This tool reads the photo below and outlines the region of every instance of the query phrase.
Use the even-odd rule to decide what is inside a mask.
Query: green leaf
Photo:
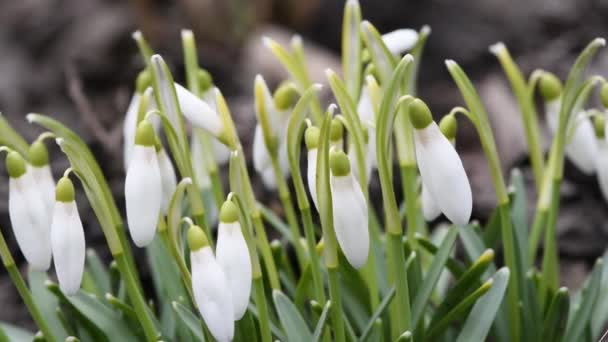
[[[88,248],[86,255],[86,265],[89,272],[95,283],[96,288],[98,289],[98,295],[105,295],[105,293],[112,293],[111,287],[110,278],[107,267],[103,263],[94,249]]]
[[[393,286],[376,309],[372,315],[369,321],[361,333],[360,340],[365,340],[372,331],[376,322],[388,307],[395,294],[396,290],[394,286]]]
[[[329,299],[326,303],[320,316],[314,331],[313,338],[312,342],[317,342],[321,339],[324,328],[326,325],[328,319],[329,313],[329,311],[331,307],[331,302]]]
[[[29,146],[27,142],[8,122],[2,113],[0,111],[0,145],[4,145],[18,152],[23,156],[28,156]]]
[[[466,269],[464,264],[458,260],[450,256],[446,262],[446,266],[455,278],[459,278],[465,273]],[[439,249],[434,243],[425,237],[421,235],[417,235],[416,238],[417,242],[426,250],[430,253],[434,255],[438,253]]]
[[[488,333],[504,297],[509,278],[509,271],[506,267],[502,267],[493,277],[493,286],[486,294],[477,301],[467,319],[458,337],[457,342],[479,341],[483,341],[487,338]]]
[[[196,339],[198,341],[204,342],[205,339],[202,328],[203,322],[196,316],[187,308],[183,305],[178,302],[174,301],[172,304],[173,308],[177,314],[177,316],[188,328]]]
[[[525,180],[519,169],[513,169],[511,172],[511,184],[512,200],[510,201],[511,205],[511,216],[514,232],[516,247],[516,251],[518,251],[522,262],[521,266],[522,270],[526,269],[524,265],[528,265],[527,254],[526,250],[528,245],[528,204]]]
[[[554,295],[542,326],[542,341],[560,341],[568,321],[569,303],[569,297],[567,288],[562,287]]]
[[[342,27],[342,70],[349,95],[356,100],[358,99],[361,86],[362,56],[362,46],[360,34],[361,10],[358,1],[348,1],[345,3]]]
[[[100,301],[97,297],[86,294],[80,290],[76,295],[67,297],[60,290],[57,284],[47,281],[46,284],[47,289],[51,292],[62,302],[68,304],[71,308],[79,313],[80,317],[93,327],[95,331],[109,341],[117,341],[134,340],[138,337],[133,333],[134,328],[129,326],[121,315],[111,309]]]
[[[288,297],[278,290],[273,290],[273,300],[281,323],[287,336],[287,341],[292,342],[309,342],[312,340],[313,336],[310,331],[308,326],[300,314],[295,306]]]
[[[582,290],[580,304],[577,309],[575,309],[572,315],[572,319],[569,321],[563,341],[568,342],[575,342],[581,340],[584,330],[590,322],[594,307],[600,295],[599,291],[600,289],[603,265],[602,259],[598,259],[587,284]]]
[[[280,328],[276,326],[274,322],[271,318],[270,322],[270,329],[273,335],[280,341],[287,341],[287,339]],[[259,314],[256,306],[252,303],[250,303],[248,307],[249,311],[259,320]]]
[[[57,311],[59,307],[59,303],[53,294],[49,292],[45,286],[45,282],[49,279],[45,272],[35,271],[30,268],[27,275],[29,288],[33,299],[42,315],[46,321],[55,338],[59,340],[62,340],[68,337],[68,334],[57,315]]]
[[[303,311],[305,302],[308,295],[312,293],[313,288],[312,277],[312,269],[309,262],[301,274],[297,284],[294,296],[294,302],[296,306],[301,311]]]
[[[243,317],[239,320],[235,322],[236,324],[236,329],[234,338],[233,342],[257,342],[258,340],[257,328],[253,319],[253,314],[248,310]]]
[[[340,266],[338,270],[339,276],[340,291],[344,314],[349,320],[353,324],[353,328],[358,332],[362,331],[367,323],[368,318],[371,314],[371,306],[369,294],[369,290],[366,285],[366,283],[360,272],[353,268],[348,262],[341,252],[340,255]]]
[[[599,339],[601,334],[604,333],[604,328],[608,319],[608,296],[600,296],[596,304],[594,312],[592,316],[592,330],[594,339]],[[600,294],[601,293],[608,293],[608,263],[604,263],[603,266]],[[608,253],[604,253],[604,259],[608,254]]]
[[[412,307],[412,326],[415,327],[423,316],[425,308],[434,288],[447,261],[458,235],[458,229],[454,227],[448,231],[439,248],[439,252],[435,256],[420,288],[420,290],[414,300]]]
[[[464,248],[467,255],[470,260],[477,260],[482,254],[486,250],[486,246],[480,236],[476,231],[475,226],[471,225],[466,225],[459,228],[459,235]],[[492,274],[496,272],[495,264],[490,264],[487,271],[485,273],[483,279],[484,280],[488,279]]]
[[[8,323],[0,322],[0,341],[15,342],[27,342],[32,341],[34,335],[30,332],[19,327],[14,326]]]
[[[368,21],[363,21],[361,24],[361,34],[367,48],[370,53],[373,63],[377,70],[384,89],[388,84],[388,83],[394,75],[393,73],[396,65],[397,65],[397,58],[392,54],[384,43],[380,34],[376,28]]]
[[[286,223],[281,220],[274,212],[263,204],[257,201],[259,210],[266,222],[267,222],[280,233],[283,239],[287,240],[291,244],[295,243],[290,232],[289,227]]]

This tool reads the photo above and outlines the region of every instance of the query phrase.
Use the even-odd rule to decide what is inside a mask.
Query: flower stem
[[[389,270],[393,277],[393,282],[396,287],[396,293],[394,301],[390,305],[391,335],[393,339],[397,338],[403,332],[410,329],[411,321],[411,314],[409,292],[405,263],[405,257],[402,242],[402,233],[396,234],[393,232],[388,232],[388,247],[388,263]]]
[[[326,299],[323,282],[323,276],[321,272],[319,257],[316,248],[316,242],[315,235],[310,207],[308,206],[300,209],[301,214],[304,226],[304,230],[307,244],[308,246],[310,258],[310,265],[312,273],[314,291],[317,302],[322,305],[325,305]]]
[[[182,255],[181,254],[178,249],[177,244],[171,233],[168,229],[165,229],[160,231],[161,238],[165,245],[169,250],[171,254],[179,269],[185,287],[188,292],[193,303],[196,305],[193,295],[191,286],[192,282],[191,275]]]
[[[262,277],[258,277],[253,279],[254,286],[254,290],[256,306],[258,310],[260,331],[262,342],[272,342],[272,337],[270,329],[270,320],[266,297],[264,290],[264,286]]]
[[[339,288],[338,275],[338,266],[336,265],[335,267],[329,266],[327,267],[329,283],[330,297],[332,302],[331,311],[332,324],[334,331],[334,341],[339,342],[344,342],[345,340],[344,321],[342,316],[343,314],[342,310],[341,297]]]
[[[18,269],[17,268],[11,255],[3,235],[0,230],[0,256],[5,267],[13,283],[37,326],[43,334],[46,341],[51,342],[58,341],[52,333],[46,321],[36,305],[26,284]]]
[[[263,224],[259,210],[255,209],[255,211],[251,214],[251,218],[253,223],[257,239],[258,248],[260,249],[261,253],[266,269],[270,285],[273,290],[278,289],[280,290],[280,283],[276,266],[270,247],[264,225]]]

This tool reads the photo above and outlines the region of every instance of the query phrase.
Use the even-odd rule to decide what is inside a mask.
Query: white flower
[[[421,191],[421,204],[423,215],[426,221],[432,221],[436,219],[441,213],[441,209],[437,206],[431,195],[423,183]]]
[[[147,246],[153,239],[155,235],[161,206],[161,201],[163,192],[162,187],[161,173],[155,148],[155,136],[153,128],[149,121],[145,120],[139,124],[136,135],[136,140],[131,161],[128,168],[125,183],[125,196],[128,228],[134,243],[139,247]]]
[[[252,267],[248,247],[241,230],[241,226],[238,217],[238,211],[235,205],[231,201],[226,201],[222,206],[220,213],[220,222],[218,228],[218,235],[216,251],[217,261],[222,268],[226,276],[232,295],[232,302],[234,310],[234,320],[238,320],[243,317],[248,307],[251,290],[252,276]]]
[[[156,109],[156,104],[154,99],[152,96],[152,88],[148,87],[142,95],[136,92],[133,95],[127,109],[123,123],[123,163],[125,170],[127,169],[131,154],[135,141],[135,134],[137,126],[137,120],[142,97],[148,97],[148,105],[145,111]],[[150,119],[156,131],[158,132],[161,124],[159,117],[156,116]]]
[[[224,144],[216,139],[212,139],[212,143],[214,155],[218,164],[222,165],[226,164],[229,160],[230,156],[230,149]],[[201,97],[211,108],[214,112],[218,113],[217,109],[216,96],[216,92],[215,87],[210,87],[207,91],[203,92]]]
[[[32,176],[36,181],[38,185],[38,190],[46,208],[46,216],[50,219],[52,214],[55,200],[55,183],[49,163],[48,151],[42,140],[37,140],[30,145],[29,152],[28,151],[30,163],[28,172],[32,174]]]
[[[9,176],[9,215],[13,231],[19,247],[25,258],[34,270],[46,271],[51,266],[50,221],[46,206],[38,189],[38,185],[30,169],[19,153],[13,151],[8,153],[6,160],[6,166]]]
[[[316,184],[317,162],[317,155],[318,149],[314,148],[307,151],[307,180],[309,191],[315,207],[318,211],[317,197],[316,190]]]
[[[73,295],[79,290],[84,270],[85,258],[85,238],[82,224],[75,201],[75,197],[73,184],[68,178],[64,177],[58,181],[56,194],[57,200],[55,204],[51,229],[51,241],[54,263],[60,288],[67,295]]]
[[[405,52],[410,50],[414,47],[418,40],[418,32],[412,29],[404,29],[402,28],[386,33],[382,35],[382,39],[384,43],[387,47],[390,52],[396,55],[399,55]]]
[[[346,258],[351,265],[357,269],[364,266],[368,258],[370,241],[369,237],[368,222],[368,210],[366,201],[359,184],[350,171],[350,163],[344,151],[332,150],[330,158],[331,173],[330,184],[332,198],[333,220],[334,228],[338,242]]]
[[[422,101],[415,99],[410,106],[410,115],[414,128],[414,138],[418,165],[423,185],[429,192],[433,200],[447,218],[452,222],[459,225],[468,224],[472,210],[472,195],[469,182],[461,160],[453,145],[442,133],[437,125],[432,119],[429,109]]]
[[[177,83],[175,83],[176,94],[180,105],[180,108],[187,120],[195,126],[205,130],[216,137],[219,137],[223,131],[223,124],[221,119],[217,112],[210,107],[207,103],[185,88]]]
[[[200,313],[213,337],[220,342],[227,342],[233,339],[234,333],[234,312],[230,288],[225,273],[214,257],[213,252],[204,233],[200,227],[196,226],[191,226],[188,231],[188,242],[191,250],[190,255],[192,278],[192,288],[195,301]]]
[[[161,209],[163,214],[166,214],[168,210],[170,200],[176,188],[177,184],[177,180],[175,171],[172,163],[170,159],[165,150],[161,147],[157,153],[158,164],[161,176],[162,192]]]
[[[608,142],[604,139],[598,139],[598,152],[595,159],[597,172],[598,180],[602,194],[605,200],[608,201]]]

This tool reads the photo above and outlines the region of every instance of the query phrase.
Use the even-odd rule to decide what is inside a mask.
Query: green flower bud
[[[6,161],[6,168],[8,173],[11,178],[18,178],[25,174],[27,168],[25,159],[16,151],[12,151],[7,154]]]
[[[330,168],[333,176],[347,176],[350,172],[350,162],[346,154],[341,150],[332,149],[330,153]]]
[[[202,68],[198,70],[197,74],[196,74],[199,85],[201,92],[205,92],[210,88],[213,86],[213,80],[211,74],[206,70]]]
[[[290,108],[295,105],[300,95],[293,83],[289,82],[280,85],[275,92],[273,96],[274,105],[279,111],[284,111]]]
[[[419,99],[414,99],[416,100],[412,101],[409,107],[409,112],[410,120],[415,129],[422,129],[426,127],[433,122],[432,115],[429,108],[423,101]]]
[[[318,147],[319,138],[320,134],[320,129],[317,127],[313,126],[306,128],[305,135],[305,143],[308,150],[314,149]]]
[[[544,72],[540,78],[539,83],[539,90],[542,97],[547,101],[555,100],[561,95],[562,91],[562,84],[560,80],[553,74],[548,72]]]
[[[146,68],[138,74],[136,81],[136,89],[137,93],[142,94],[152,83],[152,76],[148,69]]]
[[[232,201],[225,201],[221,207],[220,212],[219,218],[221,222],[228,223],[230,223],[238,221],[239,217],[239,215],[237,207]]]
[[[608,108],[608,83],[604,83],[601,88],[600,95],[601,101],[604,108]]]
[[[603,114],[599,114],[599,115],[594,116],[594,127],[596,136],[600,139],[604,139],[605,137],[605,118]]]
[[[37,140],[30,145],[28,153],[29,159],[31,164],[36,167],[41,167],[45,166],[49,164],[49,160],[48,151],[45,145],[42,141]]]
[[[57,182],[55,194],[56,201],[65,203],[74,201],[75,197],[75,191],[73,183],[68,177],[63,177]]]
[[[196,251],[202,248],[209,246],[209,242],[207,237],[203,230],[198,226],[193,224],[189,228],[187,232],[187,239],[189,247],[191,251]]]
[[[156,142],[156,135],[152,124],[147,120],[142,120],[139,124],[136,131],[135,142],[136,145],[147,146],[155,146]]]
[[[454,115],[453,114],[451,115],[447,115],[442,118],[439,124],[439,127],[444,136],[450,140],[451,140],[455,139],[457,132],[458,127],[457,122],[457,121]]]
[[[335,118],[331,120],[330,131],[330,140],[333,141],[337,141],[342,139],[343,135],[344,128],[342,123],[339,119]]]

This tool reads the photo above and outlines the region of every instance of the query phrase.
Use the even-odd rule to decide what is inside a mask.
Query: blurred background
[[[156,51],[168,62],[178,83],[184,80],[181,47],[180,30],[187,27],[195,32],[199,49],[200,64],[211,72],[217,85],[226,95],[245,147],[249,152],[255,123],[252,89],[254,75],[260,72],[273,87],[286,78],[286,73],[261,42],[261,36],[269,36],[285,45],[295,32],[303,37],[309,65],[314,81],[324,83],[324,68],[340,69],[339,55],[343,0],[129,0],[1,0],[0,5],[0,112],[30,141],[41,132],[26,123],[24,116],[30,112],[43,113],[57,118],[79,133],[95,153],[119,203],[123,207],[122,121],[137,75],[144,65],[130,34],[139,28]],[[489,111],[506,177],[513,167],[520,167],[527,180],[531,181],[520,114],[508,83],[495,57],[488,52],[488,46],[498,41],[504,41],[526,75],[538,68],[552,71],[563,79],[579,51],[594,37],[607,36],[608,2],[596,0],[444,0],[422,1],[390,0],[360,0],[363,16],[383,32],[404,27],[417,29],[428,23],[433,30],[423,56],[419,81],[419,96],[428,102],[437,119],[463,101],[444,65],[446,58],[455,59],[474,81]],[[595,176],[586,176],[567,164],[558,226],[562,272],[567,286],[578,287],[594,259],[603,253],[608,241],[608,209],[600,193]],[[495,203],[490,176],[476,136],[470,124],[461,121],[458,143],[474,192],[474,217],[484,223]],[[32,324],[3,268],[0,275],[0,320],[27,326]],[[88,246],[108,257],[104,239],[85,197],[77,200],[85,226]],[[8,183],[2,162],[0,181],[0,224],[19,264],[24,270],[25,264],[11,233],[7,210]],[[257,197],[280,213],[277,197],[256,185]],[[68,165],[56,147],[51,145],[54,172],[57,177]],[[591,72],[606,76],[608,54],[601,52],[593,64]],[[143,253],[140,249],[139,265],[145,268]],[[535,193],[529,193],[529,203],[535,204]],[[372,183],[372,193],[378,193],[379,186]]]

